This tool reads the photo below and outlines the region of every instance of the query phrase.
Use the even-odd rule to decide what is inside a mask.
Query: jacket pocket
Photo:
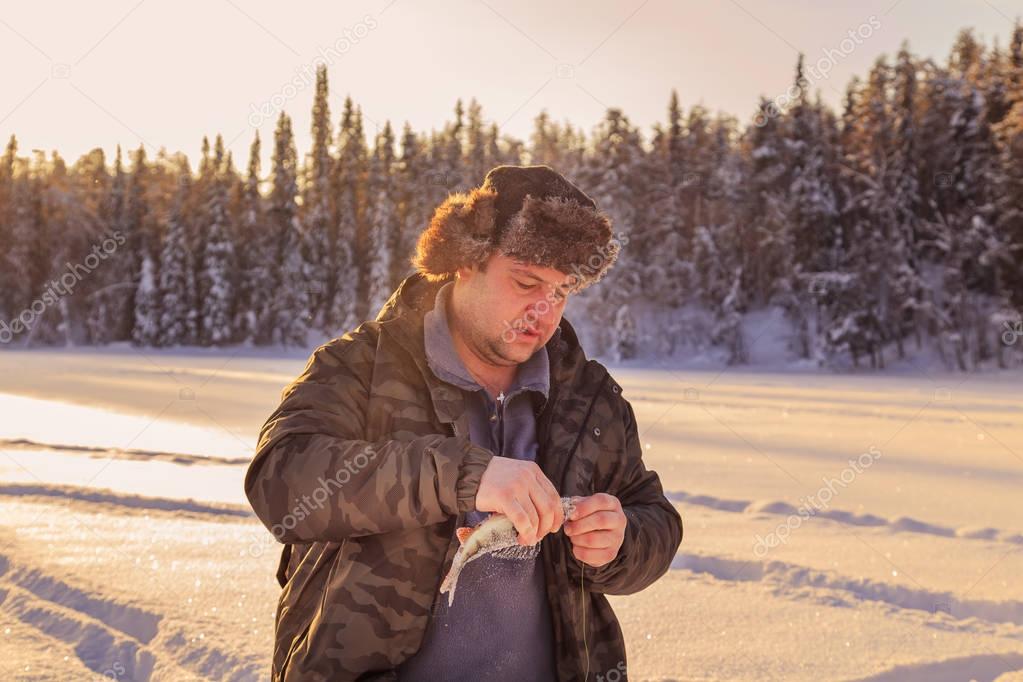
[[[330,579],[335,573],[342,554],[341,549],[343,543],[315,543],[306,553],[287,583],[282,593],[275,630],[274,669],[279,671],[282,678],[295,653],[305,646],[313,620],[322,609]]]

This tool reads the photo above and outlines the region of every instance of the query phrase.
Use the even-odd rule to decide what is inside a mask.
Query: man
[[[572,326],[561,316],[568,296],[600,280],[618,256],[610,221],[583,192],[548,166],[498,166],[472,192],[451,194],[437,209],[417,245],[414,274],[404,280],[376,318],[315,349],[302,374],[282,391],[282,402],[265,423],[245,481],[246,493],[258,517],[285,546],[276,578],[283,588],[276,616],[272,680],[573,680],[611,673],[627,679],[623,635],[604,595],[637,593],[666,572],[682,539],[681,517],[664,495],[657,475],[643,466],[634,411],[602,364],[586,358]],[[454,529],[480,521],[489,511],[508,515],[524,550],[518,558],[485,557],[466,566],[450,609],[437,592],[459,544]],[[577,503],[572,518],[563,519],[559,497],[573,497]]]

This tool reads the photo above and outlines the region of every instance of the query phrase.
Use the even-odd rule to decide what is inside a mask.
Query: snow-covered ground
[[[611,367],[637,413],[647,465],[657,471],[685,521],[685,537],[671,572],[639,595],[610,598],[626,633],[630,680],[1020,680],[1023,669],[1023,371],[954,375],[940,372],[840,375],[800,371],[648,367]],[[0,680],[267,680],[277,595],[277,545],[250,513],[241,482],[260,426],[278,402],[280,390],[303,369],[306,353],[142,351],[125,347],[112,350],[0,352],[0,631]]]

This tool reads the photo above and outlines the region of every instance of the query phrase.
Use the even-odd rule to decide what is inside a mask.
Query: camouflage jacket
[[[394,667],[419,649],[435,596],[457,548],[453,530],[474,506],[475,493],[492,453],[468,441],[467,415],[460,390],[436,378],[425,362],[422,318],[440,286],[415,273],[404,280],[375,318],[316,348],[300,376],[283,389],[281,403],[262,426],[255,455],[245,476],[245,492],[257,516],[284,546],[276,576],[283,589],[276,609],[272,682],[344,680],[397,680]],[[585,357],[571,324],[562,316],[560,340],[550,340],[551,394],[537,420],[538,464],[563,496],[606,492],[619,498],[629,522],[618,557],[597,569],[574,558],[569,540],[561,531],[542,538],[541,553],[551,611],[559,680],[578,680],[617,671],[617,679],[626,679],[626,656],[623,635],[605,594],[624,595],[643,590],[667,571],[683,536],[681,517],[664,495],[656,472],[644,468],[634,412],[618,384],[599,362]]]

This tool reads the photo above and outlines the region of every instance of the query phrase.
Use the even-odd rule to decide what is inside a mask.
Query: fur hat
[[[478,265],[495,252],[531,264],[554,268],[570,276],[569,291],[578,292],[601,279],[617,259],[620,243],[612,238],[611,219],[598,208],[593,200],[561,175],[546,165],[518,166],[501,164],[488,172],[481,186],[468,191],[451,194],[437,207],[428,226],[419,237],[412,265],[430,281],[448,279],[460,267]]]

